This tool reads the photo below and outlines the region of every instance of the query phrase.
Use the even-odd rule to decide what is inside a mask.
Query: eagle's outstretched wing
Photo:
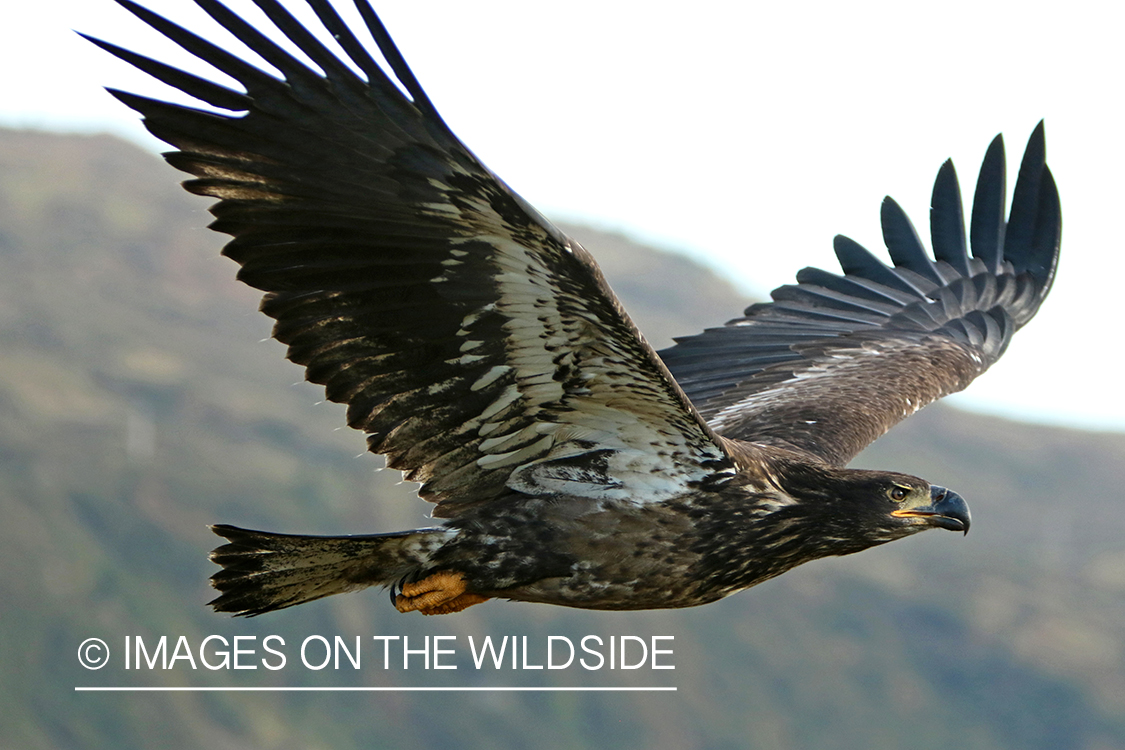
[[[91,40],[113,54],[224,113],[207,112],[121,92],[112,93],[142,114],[151,133],[178,148],[165,158],[198,178],[184,184],[189,191],[217,198],[212,228],[234,236],[223,252],[242,266],[238,278],[266,292],[261,309],[277,320],[274,333],[312,381],[326,386],[328,399],[348,404],[348,424],[369,434],[369,447],[422,486],[421,495],[439,504],[434,515],[446,517],[512,489],[603,498],[662,499],[729,463],[717,440],[627,317],[586,252],[553,226],[483,166],[444,124],[366,1],[356,3],[375,42],[403,89],[399,89],[325,0],[307,1],[359,74],[273,0],[254,0],[276,26],[322,70],[311,69],[215,0],[195,0],[208,14],[283,75],[280,80],[128,0],[117,2],[183,48],[242,83],[244,94],[101,41]]]
[[[773,291],[773,302],[754,305],[724,326],[682,339],[659,355],[712,428],[721,435],[804,451],[841,466],[892,426],[921,407],[965,387],[1002,355],[1015,331],[1031,319],[1046,296],[1054,277],[1062,231],[1057,189],[1046,163],[1043,123],[1032,134],[1020,168],[1009,219],[1004,218],[1006,172],[1003,143],[998,135],[987,151],[976,190],[971,221],[971,258],[967,248],[960,193],[951,161],[940,169],[932,194],[931,229],[935,260],[930,258],[902,209],[889,197],[882,204],[882,230],[894,267],[887,267],[863,247],[840,235],[834,245],[844,276],[809,267],[798,274],[797,283]]]

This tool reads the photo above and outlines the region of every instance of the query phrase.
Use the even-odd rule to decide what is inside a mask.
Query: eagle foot
[[[439,571],[419,581],[402,585],[402,592],[395,597],[395,607],[400,612],[420,611],[423,615],[435,615],[456,613],[470,606],[486,601],[490,598],[466,591],[468,584],[463,574],[453,571]]]

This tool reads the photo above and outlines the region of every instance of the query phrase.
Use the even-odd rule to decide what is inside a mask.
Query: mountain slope
[[[364,451],[362,435],[342,428],[342,409],[326,403],[268,337],[269,321],[255,312],[256,294],[233,281],[234,265],[217,255],[223,238],[206,230],[205,203],[181,193],[173,170],[119,140],[0,131],[0,516],[0,592],[5,614],[0,620],[0,746],[25,748],[198,746],[229,747],[622,747],[921,748],[1125,748],[1125,521],[1117,511],[1125,464],[1125,437],[1035,427],[933,407],[907,421],[860,459],[866,465],[910,471],[957,489],[974,506],[974,532],[965,538],[935,533],[855,556],[813,564],[713,606],[674,612],[600,613],[494,602],[447,619],[399,616],[377,592],[338,597],[254,620],[232,620],[209,612],[206,552],[218,543],[205,524],[223,522],[290,532],[363,533],[425,524],[426,507]],[[518,636],[540,645],[550,636],[674,635],[674,670],[476,669],[462,651],[453,670],[383,668],[382,660],[315,671],[291,663],[283,670],[123,669],[124,637],[201,639],[211,636],[280,636],[295,649],[306,637],[430,636]],[[575,227],[653,344],[735,316],[744,303],[729,287],[683,259]],[[676,693],[75,694],[75,685],[313,686],[676,685]],[[74,659],[79,643],[94,636],[107,640],[115,660],[105,670],[85,671]]]

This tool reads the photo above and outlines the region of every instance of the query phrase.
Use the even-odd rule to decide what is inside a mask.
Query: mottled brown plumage
[[[659,355],[645,342],[608,287],[592,257],[490,173],[445,125],[365,0],[355,1],[398,86],[325,0],[307,0],[343,56],[318,41],[275,0],[255,0],[275,26],[320,69],[310,68],[214,0],[195,2],[283,75],[281,81],[128,0],[116,1],[166,36],[243,85],[238,92],[95,39],[106,50],[214,108],[219,114],[113,91],[142,115],[150,132],[174,146],[168,162],[195,176],[184,187],[216,199],[214,229],[232,236],[223,253],[240,264],[239,279],[265,292],[261,309],[276,320],[274,335],[331,400],[347,404],[349,425],[368,434],[369,447],[420,487],[442,526],[390,534],[331,538],[283,535],[216,526],[229,543],[214,551],[216,610],[252,615],[371,585],[388,586],[399,610],[442,615],[493,597],[604,609],[679,607],[710,602],[820,556],[851,553],[928,528],[969,529],[968,508],[956,494],[907,475],[844,468],[857,452],[911,412],[968,384],[1001,355],[1015,330],[1031,319],[1053,281],[1060,235],[1058,198],[1045,159],[1042,125],[1032,135],[1006,222],[1003,145],[998,137],[986,156],[974,203],[970,256],[953,165],[943,165],[934,188],[931,260],[901,209],[888,198],[881,216],[893,267],[844,237],[836,238],[843,276],[811,268],[727,325],[682,340]]]

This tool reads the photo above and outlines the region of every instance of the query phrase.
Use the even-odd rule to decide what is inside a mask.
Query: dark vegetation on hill
[[[601,613],[493,602],[451,618],[400,616],[377,591],[338,597],[254,620],[232,620],[209,612],[206,552],[218,541],[205,526],[218,521],[291,532],[362,533],[424,524],[425,506],[364,450],[362,435],[342,428],[342,413],[285,362],[251,291],[233,281],[234,265],[217,255],[222,238],[206,230],[206,202],[183,194],[170,167],[115,139],[0,131],[0,562],[0,746],[13,748],[272,747],[522,747],[1015,748],[1125,748],[1125,531],[1120,495],[1125,473],[1125,437],[1031,426],[934,407],[909,420],[862,457],[862,464],[909,471],[955,488],[974,505],[974,529],[967,538],[936,532],[853,557],[816,563],[713,606],[674,612]],[[209,635],[280,635],[293,644],[312,634],[358,636],[527,635],[534,644],[551,635],[674,635],[674,671],[476,670],[463,658],[457,671],[342,669],[124,671],[119,661],[92,673],[75,663],[78,643],[97,635],[119,650],[125,636],[201,639]],[[599,260],[637,322],[656,345],[735,316],[744,302],[728,285],[682,258],[638,246],[621,237],[572,228]],[[676,685],[676,693],[75,693],[75,685],[185,686]]]

